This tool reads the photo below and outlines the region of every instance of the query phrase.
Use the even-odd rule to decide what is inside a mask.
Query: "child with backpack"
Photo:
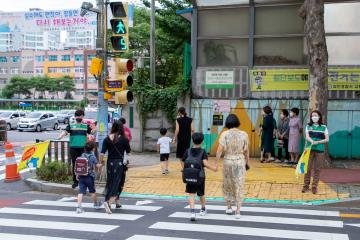
[[[170,152],[170,144],[173,142],[172,139],[166,136],[167,132],[167,130],[166,128],[162,128],[161,127],[160,132],[161,137],[158,139],[157,144],[157,150],[160,154],[160,158],[162,174],[164,175],[169,173],[168,167],[168,163]]]
[[[213,166],[209,164],[208,160],[208,156],[205,150],[201,148],[201,144],[203,144],[204,136],[201,132],[197,132],[192,135],[193,147],[185,151],[182,161],[184,162],[183,177],[183,182],[186,183],[186,191],[189,195],[189,203],[191,211],[190,221],[196,221],[195,204],[195,199],[196,195],[200,197],[201,207],[200,216],[205,216],[207,212],[205,205],[205,172],[204,168],[207,168],[215,172],[217,171],[217,166]]]
[[[95,143],[91,141],[86,143],[85,147],[85,151],[80,157],[76,159],[75,164],[75,169],[74,171],[78,179],[79,183],[79,193],[77,198],[78,206],[76,210],[77,213],[83,213],[84,211],[82,207],[82,203],[83,195],[86,194],[87,189],[88,189],[94,204],[94,209],[100,209],[101,203],[97,201],[96,193],[95,188],[95,168],[102,166],[99,162],[94,153]]]

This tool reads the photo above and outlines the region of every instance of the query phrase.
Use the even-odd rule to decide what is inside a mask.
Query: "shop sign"
[[[221,89],[226,88],[234,88],[234,71],[206,71],[205,80],[205,88]]]
[[[213,126],[223,126],[223,115],[219,114],[221,115],[213,115]]]

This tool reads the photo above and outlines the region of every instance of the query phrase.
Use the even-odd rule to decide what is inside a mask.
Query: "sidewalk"
[[[246,174],[245,197],[249,200],[259,201],[292,202],[304,203],[305,202],[329,202],[349,198],[360,198],[360,181],[352,181],[352,184],[337,183],[337,178],[333,179],[328,176],[322,176],[327,182],[321,181],[319,185],[318,194],[314,195],[310,192],[304,194],[301,193],[303,177],[296,178],[294,174],[294,168],[271,163],[272,164],[262,164],[257,160],[253,159],[251,162],[251,169]],[[157,154],[151,154],[141,155],[133,154],[131,161],[137,163],[128,170],[124,192],[131,194],[146,194],[160,196],[166,196],[181,197],[186,196],[184,191],[185,187],[182,181],[180,169],[180,164],[175,160],[170,161],[170,175],[161,175],[159,162]],[[207,169],[206,176],[206,195],[210,198],[222,198],[222,167],[220,162],[219,171],[215,173]],[[335,170],[331,169],[330,174],[334,175],[334,171],[346,171],[335,174],[340,177],[345,174],[348,169],[339,169]],[[142,161],[150,164],[157,164],[152,166],[138,167]],[[353,169],[349,171],[355,171],[356,176],[360,176],[360,169]],[[210,163],[214,163],[214,158],[210,158]],[[322,171],[327,174],[327,170]]]

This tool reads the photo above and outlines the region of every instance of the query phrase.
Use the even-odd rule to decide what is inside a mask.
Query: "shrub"
[[[45,165],[44,163],[40,168],[36,169],[36,176],[41,180],[59,183],[64,183],[69,181],[69,177],[67,169],[67,165],[65,163],[58,161],[53,161],[55,162],[50,162]]]

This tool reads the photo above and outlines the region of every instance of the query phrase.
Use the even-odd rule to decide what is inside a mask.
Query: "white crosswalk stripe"
[[[204,216],[196,215],[197,223],[184,223],[184,219],[190,219],[190,212],[175,212],[169,215],[169,221],[159,221],[148,228],[160,231],[159,235],[168,236],[175,233],[177,237],[181,237],[182,233],[189,235],[188,233],[204,234],[208,237],[214,234],[219,234],[246,237],[261,237],[261,239],[291,239],[314,240],[349,240],[349,235],[344,233],[344,223],[339,219],[340,213],[336,211],[311,210],[298,208],[282,207],[266,207],[244,206],[240,209],[242,214],[240,219],[236,219],[234,215],[225,215],[225,206],[221,205],[206,205],[208,213]],[[142,238],[134,236],[131,240],[143,239]],[[156,236],[147,236],[153,238],[148,239],[157,239]],[[219,235],[215,235],[213,239],[217,239]],[[184,208],[189,210],[189,205]],[[200,205],[196,205],[198,210]],[[169,238],[169,240],[174,239],[178,238]]]
[[[156,236],[142,235],[135,235],[131,237],[126,240],[201,240],[199,239],[195,239],[183,238],[167,237]]]
[[[154,212],[160,210],[162,206],[147,206],[127,205],[123,205],[121,210],[110,215],[103,210],[95,210],[92,203],[82,203],[82,207],[85,208],[85,213],[77,214],[75,210],[77,206],[77,202],[66,202],[42,200],[33,200],[22,204],[18,206],[0,208],[0,227],[2,230],[0,234],[0,239],[15,240],[31,240],[36,239],[43,240],[47,239],[52,240],[58,240],[89,239],[87,234],[91,233],[98,234],[105,234],[122,226],[123,221],[135,221],[145,216],[141,214],[134,214],[131,212]],[[25,229],[29,228],[36,231],[27,233],[27,231],[20,232],[13,229]],[[58,236],[58,232],[54,233],[57,237],[52,237],[52,231],[60,231],[63,233]],[[80,236],[76,238],[71,231],[79,232]],[[83,233],[86,237],[81,237],[81,233]],[[126,210],[125,214],[120,212]],[[113,220],[121,220],[120,222]],[[50,235],[48,238],[46,235]],[[93,239],[99,239],[95,237]]]

